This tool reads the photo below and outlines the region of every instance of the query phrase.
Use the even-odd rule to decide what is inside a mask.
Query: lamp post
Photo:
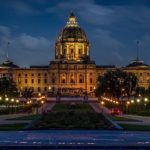
[[[145,110],[146,110],[148,99],[149,98],[144,98],[144,102]]]
[[[102,109],[102,114],[104,110],[103,111],[104,107],[104,103],[105,105],[104,101],[101,101]]]
[[[130,101],[127,101],[126,106],[126,113],[130,112],[129,111],[129,109]]]

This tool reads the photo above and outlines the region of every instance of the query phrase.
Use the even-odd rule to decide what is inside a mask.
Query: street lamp
[[[101,103],[103,106],[105,104],[103,100]]]
[[[5,101],[9,101],[9,98],[7,97],[6,96]]]
[[[144,101],[147,102],[148,102],[148,98],[144,98]]]
[[[14,102],[14,99],[12,97],[11,102]]]
[[[140,103],[140,99],[137,99],[137,103]]]
[[[148,98],[144,98],[145,104],[144,102],[145,110],[146,110],[147,103],[146,105],[147,101],[148,103]]]
[[[2,97],[0,97],[0,100],[2,100]]]
[[[17,98],[16,103],[19,103],[19,100]]]

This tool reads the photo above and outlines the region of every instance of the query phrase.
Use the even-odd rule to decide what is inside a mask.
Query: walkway
[[[123,115],[119,116],[122,117],[130,119],[136,120],[138,121],[116,121],[117,123],[130,124],[143,125],[149,125],[150,127],[150,117],[141,116],[135,115]]]
[[[92,108],[98,113],[103,113],[101,112],[108,114],[110,114],[111,113],[109,109],[105,107],[98,103],[89,103]]]
[[[44,104],[38,109],[38,113],[41,114],[44,112],[48,112],[49,111],[55,106],[56,102],[49,102]]]
[[[33,121],[31,120],[8,120],[11,119],[21,117],[27,116],[32,114],[24,113],[22,114],[12,114],[4,115],[0,115],[0,125],[5,124],[12,124],[25,123],[29,123]]]

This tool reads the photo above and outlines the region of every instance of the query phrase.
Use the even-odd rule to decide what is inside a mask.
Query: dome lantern
[[[77,20],[76,22],[76,18],[73,12],[71,12],[71,13],[68,20],[66,27],[77,27],[78,25]]]

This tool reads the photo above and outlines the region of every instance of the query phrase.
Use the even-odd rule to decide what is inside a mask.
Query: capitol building
[[[21,68],[13,62],[8,59],[1,64],[0,65],[0,77],[9,76],[15,81],[19,90],[23,90],[23,89],[31,87],[35,93],[39,93],[46,94],[49,92],[57,93],[58,91],[64,94],[76,95],[74,94],[80,95],[86,92],[91,95],[93,94],[96,87],[97,81],[97,77],[103,75],[110,70],[114,70],[118,69],[113,65],[107,66],[96,65],[94,60],[91,59],[90,54],[90,48],[89,44],[90,44],[84,31],[79,25],[74,14],[71,13],[65,26],[61,32],[56,40],[55,47],[55,58],[46,66],[30,66],[30,68]],[[124,71],[133,73],[137,76],[140,87],[148,88],[150,83],[150,66],[146,64],[138,59],[135,60],[128,65],[124,67],[120,68]]]

